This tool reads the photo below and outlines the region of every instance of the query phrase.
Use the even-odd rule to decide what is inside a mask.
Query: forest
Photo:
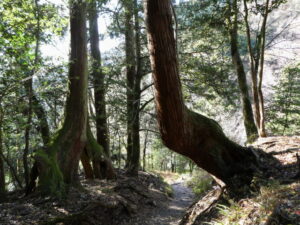
[[[0,8],[0,225],[62,224],[121,225],[179,225],[222,224],[293,225],[300,223],[300,0],[64,0],[1,0]]]

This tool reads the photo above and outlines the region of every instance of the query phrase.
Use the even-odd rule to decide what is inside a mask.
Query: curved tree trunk
[[[146,21],[148,33],[148,46],[150,51],[151,67],[152,67],[155,90],[156,107],[158,123],[162,139],[165,145],[172,150],[178,153],[186,156],[193,160],[196,164],[224,182],[229,186],[233,186],[236,179],[243,184],[249,184],[253,175],[252,163],[255,163],[255,156],[249,149],[242,147],[231,141],[225,136],[220,126],[213,120],[189,110],[185,106],[183,100],[179,75],[174,36],[172,25],[171,7],[169,0],[145,0],[145,7]]]

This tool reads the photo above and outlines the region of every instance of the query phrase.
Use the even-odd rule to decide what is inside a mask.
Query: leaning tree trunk
[[[148,34],[148,45],[150,53],[151,64],[155,89],[155,95],[158,124],[163,142],[168,148],[193,160],[197,165],[223,181],[227,185],[233,187],[236,179],[243,184],[249,184],[254,172],[252,165],[255,160],[254,154],[248,149],[236,144],[228,139],[224,134],[220,126],[213,120],[189,110],[185,106],[183,100],[179,75],[174,35],[172,24],[172,18],[170,0],[145,0],[145,11]]]
[[[255,124],[251,103],[249,95],[247,81],[243,63],[238,49],[238,23],[237,19],[238,15],[237,0],[234,0],[232,5],[227,5],[232,9],[233,13],[233,19],[232,21],[229,15],[228,19],[230,28],[229,28],[231,48],[231,54],[233,63],[237,73],[239,88],[241,93],[241,97],[243,113],[244,124],[247,138],[248,142],[254,141],[258,136],[258,131]]]

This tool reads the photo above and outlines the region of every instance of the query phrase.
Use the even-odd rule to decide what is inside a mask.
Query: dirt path
[[[172,200],[169,205],[169,209],[168,207],[165,212],[167,216],[166,222],[160,224],[164,224],[177,225],[180,220],[189,206],[193,203],[194,199],[194,195],[191,189],[185,186],[183,182],[181,181],[182,182],[177,182],[173,184],[172,185],[174,193],[174,196]]]
[[[177,225],[188,208],[194,201],[194,195],[191,189],[185,186],[184,180],[180,179],[171,184],[173,191],[173,197],[168,200],[165,199],[160,202],[156,202],[156,207],[143,214],[143,218],[136,218],[131,221],[127,221],[128,224],[135,225]]]

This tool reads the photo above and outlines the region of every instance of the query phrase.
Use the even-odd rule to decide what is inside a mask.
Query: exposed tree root
[[[223,191],[224,193],[224,188],[218,188],[211,191],[205,196],[200,200],[192,205],[187,211],[187,212],[180,222],[179,225],[193,225],[197,218],[198,218],[202,215],[203,215],[209,212],[212,208],[216,206],[219,201],[222,197]]]
[[[120,214],[124,215],[124,213],[128,215],[134,214],[136,207],[121,196],[117,196],[112,200],[110,199],[109,201],[99,200],[91,203],[85,208],[81,211],[74,214],[69,215],[62,217],[58,217],[46,222],[42,223],[42,225],[52,225],[59,224],[70,225],[74,225],[95,224],[90,220],[97,220],[99,225],[104,224],[114,224],[112,219]],[[109,217],[106,215],[112,215]],[[98,218],[95,218],[95,214],[96,216]]]

